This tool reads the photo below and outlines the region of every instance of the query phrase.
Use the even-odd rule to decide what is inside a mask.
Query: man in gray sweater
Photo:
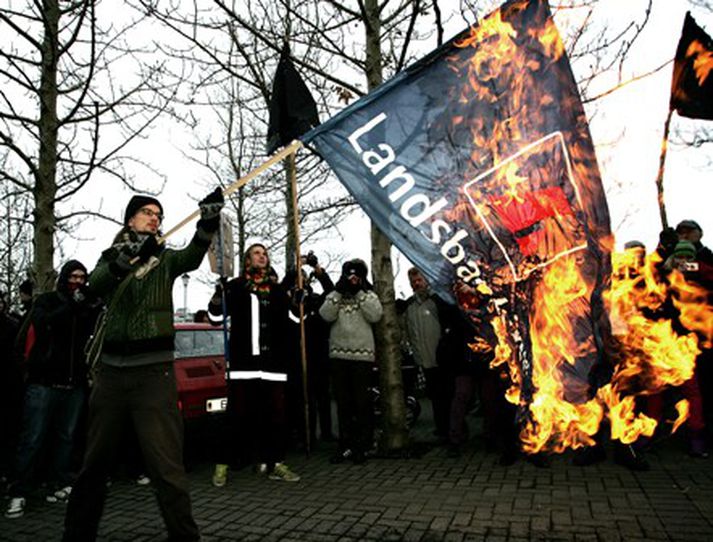
[[[371,448],[373,440],[372,408],[368,390],[375,359],[374,337],[371,325],[382,318],[382,306],[367,278],[367,266],[361,259],[353,259],[343,265],[342,274],[333,292],[328,295],[319,312],[323,319],[331,324],[329,344],[333,390],[337,403],[339,430],[339,452],[331,461],[337,463],[349,458],[356,464],[365,463],[365,453]]]

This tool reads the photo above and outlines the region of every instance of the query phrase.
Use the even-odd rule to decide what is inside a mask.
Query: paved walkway
[[[649,472],[633,473],[608,461],[585,468],[571,466],[571,456],[555,457],[550,468],[542,469],[522,460],[507,468],[497,465],[497,456],[483,452],[476,438],[460,458],[447,458],[445,448],[430,446],[420,457],[407,459],[372,459],[365,465],[331,465],[327,460],[334,448],[325,444],[309,458],[292,454],[288,463],[303,476],[301,483],[289,484],[263,479],[246,469],[230,473],[228,485],[220,490],[210,485],[211,465],[199,464],[190,473],[195,514],[206,542],[237,540],[246,541],[466,541],[661,541],[713,541],[713,459],[689,459],[678,441],[668,441],[648,456],[652,468]],[[100,531],[100,540],[143,542],[162,540],[166,535],[150,488],[119,481],[112,485]],[[14,520],[0,519],[0,540],[40,542],[58,540],[64,514],[63,504],[46,504],[38,498],[30,501],[24,518]],[[427,434],[426,421],[420,421],[417,434]]]

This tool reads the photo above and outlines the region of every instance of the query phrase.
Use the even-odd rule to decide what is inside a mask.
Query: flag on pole
[[[306,132],[311,128],[319,124],[316,104],[306,84],[292,62],[288,45],[284,45],[273,81],[272,92],[269,105],[269,123],[267,137],[267,154],[272,154],[280,147],[286,145]]]
[[[611,235],[608,208],[582,103],[563,45],[545,0],[511,0],[480,21],[301,138],[319,152],[369,217],[400,251],[424,273],[436,294],[453,301],[475,322],[468,296],[479,304],[477,294],[462,295],[461,282],[473,287],[472,292],[490,292],[507,307],[507,332],[496,330],[501,343],[509,341],[520,374],[512,381],[520,390],[511,400],[528,407],[521,420],[536,436],[523,438],[527,451],[591,444],[589,429],[576,428],[562,413],[586,401],[607,376],[605,351],[608,344],[608,322],[601,298],[610,278]],[[532,398],[535,393],[545,393],[557,406]],[[557,380],[555,387],[543,382],[545,377]],[[565,435],[568,443],[550,444]]]
[[[610,235],[608,210],[584,111],[561,41],[545,1],[509,1],[482,21],[479,26],[466,30],[300,139],[314,146],[372,220],[411,261],[425,272],[433,288],[445,298],[450,298],[455,278],[470,284],[516,282],[565,255],[599,251],[601,240]]]
[[[695,21],[688,11],[685,18],[681,36],[675,55],[670,102],[670,109],[676,111],[680,115],[688,118],[713,120],[713,40]]]

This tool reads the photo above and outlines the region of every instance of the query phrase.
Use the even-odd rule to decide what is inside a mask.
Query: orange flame
[[[622,358],[609,384],[600,388],[591,400],[578,404],[567,400],[562,368],[594,347],[593,340],[577,340],[573,323],[575,315],[583,315],[587,308],[586,300],[591,293],[581,275],[576,257],[563,258],[546,268],[535,291],[531,321],[534,396],[528,408],[530,417],[520,433],[523,450],[529,453],[548,451],[559,453],[567,449],[591,445],[603,419],[608,419],[612,438],[627,444],[635,442],[640,436],[653,436],[657,421],[636,410],[635,397],[657,392],[668,386],[679,386],[692,377],[699,349],[696,333],[677,334],[669,319],[646,318],[645,312],[662,308],[667,296],[676,295],[681,315],[694,314],[693,322],[710,322],[713,317],[713,307],[704,304],[703,290],[685,281],[681,274],[675,274],[669,287],[655,279],[655,269],[660,260],[656,254],[643,263],[634,261],[637,257],[628,251],[624,254],[614,254],[612,285],[607,297]],[[521,377],[514,357],[505,317],[502,313],[493,323],[500,341],[492,367],[509,363],[512,385],[507,394],[508,402],[520,404]],[[688,402],[684,400],[675,405],[679,415],[671,430],[676,431],[688,416]]]
[[[695,40],[690,43],[685,55],[687,58],[694,57],[693,66],[699,85],[702,86],[713,68],[713,52],[709,51],[703,44],[696,40]]]
[[[689,413],[690,405],[687,400],[681,400],[676,403],[675,407],[678,414],[677,420],[674,423],[672,429],[672,433],[675,433],[679,427],[683,424],[688,417]]]
[[[629,444],[641,435],[652,436],[657,422],[636,410],[636,396],[660,391],[663,387],[680,385],[691,377],[699,350],[697,331],[709,345],[713,342],[713,309],[706,305],[701,290],[686,282],[681,274],[674,273],[667,285],[656,274],[656,256],[644,261],[643,254],[612,254],[613,266],[612,285],[604,300],[611,318],[620,358],[610,383],[592,394],[577,362],[594,359],[597,348],[594,337],[581,337],[575,322],[590,318],[592,297],[595,286],[584,274],[581,252],[562,250],[569,237],[550,235],[543,242],[556,244],[558,257],[530,274],[523,273],[532,289],[528,302],[532,361],[532,394],[526,405],[523,396],[523,374],[517,358],[519,339],[514,315],[503,309],[492,322],[499,340],[491,367],[507,366],[511,384],[506,394],[507,400],[528,410],[520,435],[522,449],[529,453],[564,450],[593,444],[603,419],[608,419],[613,438]],[[554,98],[532,90],[544,62],[555,62],[564,55],[564,46],[552,19],[526,32],[542,44],[545,56],[533,62],[517,45],[518,33],[497,10],[458,43],[459,47],[473,47],[474,51],[465,65],[452,67],[464,76],[458,99],[463,104],[475,99],[499,105],[500,115],[491,123],[483,118],[453,118],[454,126],[468,122],[474,150],[471,156],[473,164],[492,163],[501,193],[488,193],[487,185],[469,184],[469,197],[506,207],[509,202],[522,202],[527,183],[510,157],[527,145],[550,134],[538,133],[532,119]],[[579,190],[594,192],[587,182],[593,178],[588,151],[582,145],[571,144],[566,150],[571,157],[571,176],[579,181]],[[659,313],[671,299],[680,313],[679,321],[690,331],[681,331]],[[698,77],[706,77],[713,66],[713,60],[700,57]],[[507,273],[496,270],[493,285],[509,284]],[[603,253],[614,245],[611,236],[597,240]],[[675,429],[686,419],[686,405],[681,403]],[[558,206],[553,205],[553,221],[563,222]],[[536,257],[517,265],[538,267]],[[483,220],[490,218],[488,206],[481,206]],[[538,177],[546,179],[549,173],[543,168]],[[493,83],[497,76],[500,90]]]

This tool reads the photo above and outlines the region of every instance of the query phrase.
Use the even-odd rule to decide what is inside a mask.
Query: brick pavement
[[[309,458],[292,453],[288,462],[303,478],[297,485],[261,479],[247,469],[231,473],[227,487],[219,489],[210,485],[211,465],[199,464],[190,473],[196,518],[206,542],[237,540],[248,541],[419,541],[423,542],[490,541],[701,541],[713,541],[713,461],[688,458],[679,441],[670,440],[648,455],[652,468],[649,472],[633,473],[609,462],[583,468],[572,466],[569,456],[555,458],[550,468],[540,469],[523,460],[510,467],[497,466],[497,457],[482,451],[476,438],[460,458],[448,458],[443,447],[431,446],[421,457],[405,459],[371,459],[365,466],[331,465],[327,460],[334,447],[325,445]],[[150,487],[140,487],[128,482],[118,482],[112,485],[100,532],[100,540],[145,542],[164,539],[163,526]],[[58,540],[64,509],[62,504],[46,504],[34,498],[23,518],[14,520],[0,519],[0,540],[40,542]],[[423,421],[418,434],[427,432]]]

